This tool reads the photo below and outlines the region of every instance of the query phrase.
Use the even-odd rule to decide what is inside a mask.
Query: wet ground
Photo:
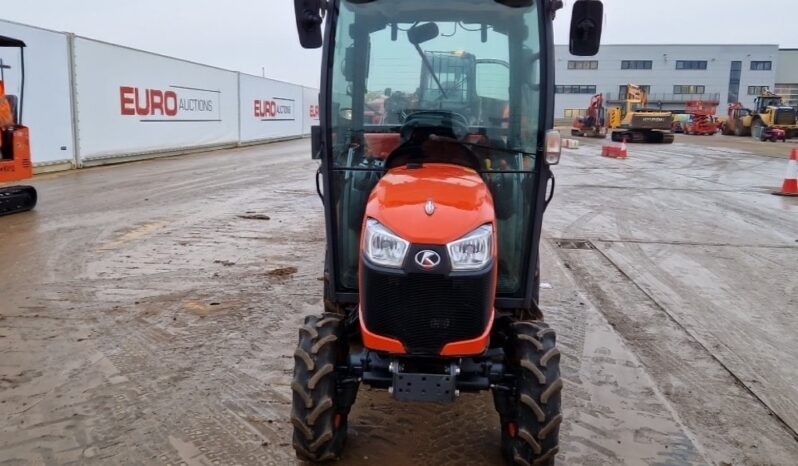
[[[0,464],[294,464],[288,419],[293,348],[303,315],[321,312],[321,277],[324,231],[307,140],[41,176],[33,182],[41,193],[36,211],[0,219]],[[679,136],[673,146],[630,146],[629,160],[601,159],[596,141],[584,141],[581,149],[567,151],[557,173],[557,193],[544,222],[542,305],[563,349],[564,417],[559,464],[578,465],[794,465],[798,458],[798,200],[772,196],[769,192],[780,184],[787,165],[770,143],[740,143]],[[350,444],[342,464],[373,465],[499,464],[497,419],[489,395],[465,395],[451,406],[396,404],[386,393],[361,390],[350,424]]]

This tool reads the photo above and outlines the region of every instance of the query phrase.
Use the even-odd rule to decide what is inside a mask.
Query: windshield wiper
[[[429,140],[437,142],[446,142],[458,144],[466,146],[498,151],[507,153],[529,155],[537,155],[533,152],[529,152],[521,149],[513,149],[497,147],[460,140],[444,136],[439,136],[435,134],[429,134]]]
[[[421,57],[424,64],[427,69],[433,78],[441,92],[444,98],[448,98],[445,91],[442,86],[430,62],[427,57],[422,50],[419,44],[413,44],[415,48]]]

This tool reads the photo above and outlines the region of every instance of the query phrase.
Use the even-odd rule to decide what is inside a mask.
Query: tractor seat
[[[4,129],[16,125],[16,110],[17,100],[15,96],[4,95],[0,95],[0,129]]]

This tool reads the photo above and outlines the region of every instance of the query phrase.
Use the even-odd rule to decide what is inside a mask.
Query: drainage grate
[[[566,239],[558,239],[554,241],[558,248],[565,249],[569,249],[592,250],[596,247],[588,240]]]

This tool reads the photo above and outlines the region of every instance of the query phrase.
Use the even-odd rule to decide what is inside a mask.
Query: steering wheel
[[[468,135],[470,131],[467,119],[463,115],[448,111],[418,111],[409,115],[400,130],[400,135],[402,142],[386,159],[384,166],[386,170],[412,162],[426,162],[453,163],[479,170],[481,166],[480,159],[467,144],[460,144]],[[452,149],[446,151],[446,157],[427,154],[424,149],[426,141],[435,141],[437,136],[442,144],[452,144]]]
[[[400,130],[400,134],[402,141],[409,141],[418,137],[425,138],[432,134],[449,137],[459,140],[463,140],[470,132],[468,120],[461,114],[452,111],[434,110],[423,110],[414,112],[407,116]]]

